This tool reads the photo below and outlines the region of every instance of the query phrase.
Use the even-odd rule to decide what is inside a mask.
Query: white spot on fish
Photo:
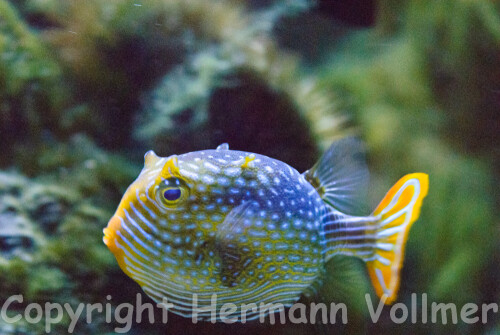
[[[211,191],[212,194],[223,194],[223,193],[222,189],[218,188],[212,188]]]
[[[205,162],[204,165],[204,167],[216,174],[220,172],[220,168],[208,162]]]
[[[244,186],[245,184],[245,180],[243,178],[239,177],[235,180],[235,184],[239,186]]]
[[[257,175],[257,177],[262,184],[268,184],[269,182],[269,181],[266,175],[260,172],[258,172]]]
[[[192,169],[196,171],[200,170],[198,169],[200,168],[196,165],[191,163],[187,163],[188,166]]]
[[[188,171],[184,170],[182,172],[183,176],[184,175],[190,179],[194,181],[200,180],[199,179],[199,175],[193,172]]]
[[[241,174],[241,169],[236,167],[229,167],[224,170],[225,175],[232,177],[235,177]]]
[[[214,183],[215,181],[215,180],[212,176],[206,175],[205,174],[202,178],[202,181],[205,183],[210,185]]]
[[[222,186],[229,186],[230,184],[230,180],[228,178],[224,177],[219,177],[217,180],[218,184]]]
[[[290,179],[287,175],[283,170],[280,170],[280,173],[282,176],[286,181],[290,181]]]

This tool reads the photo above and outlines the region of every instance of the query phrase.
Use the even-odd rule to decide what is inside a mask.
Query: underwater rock
[[[38,246],[43,243],[43,238],[36,232],[36,228],[29,216],[26,210],[26,203],[22,200],[24,190],[28,185],[27,181],[18,175],[0,172],[0,263],[5,262],[15,257],[27,261],[32,261],[33,254]]]
[[[29,220],[15,214],[9,213],[0,213],[0,257],[7,260],[16,257],[26,260],[30,259],[29,255],[33,250],[35,246],[35,240],[26,228],[29,226]]]

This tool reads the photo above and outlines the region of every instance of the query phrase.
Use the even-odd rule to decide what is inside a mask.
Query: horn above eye
[[[144,156],[144,165],[147,167],[152,168],[158,161],[160,159],[153,150],[149,150]]]

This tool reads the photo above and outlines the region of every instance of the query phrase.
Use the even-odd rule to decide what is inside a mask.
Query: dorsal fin
[[[354,214],[361,209],[365,202],[366,193],[369,179],[369,175],[365,160],[365,148],[361,140],[354,137],[347,137],[333,143],[316,164],[309,170],[304,173],[305,178],[314,186],[324,201],[339,211],[350,214]]]

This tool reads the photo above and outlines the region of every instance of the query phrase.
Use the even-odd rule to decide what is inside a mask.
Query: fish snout
[[[113,253],[117,247],[115,241],[116,241],[117,233],[121,226],[121,218],[117,215],[115,214],[110,220],[106,228],[104,228],[103,232],[104,234],[103,241]]]

